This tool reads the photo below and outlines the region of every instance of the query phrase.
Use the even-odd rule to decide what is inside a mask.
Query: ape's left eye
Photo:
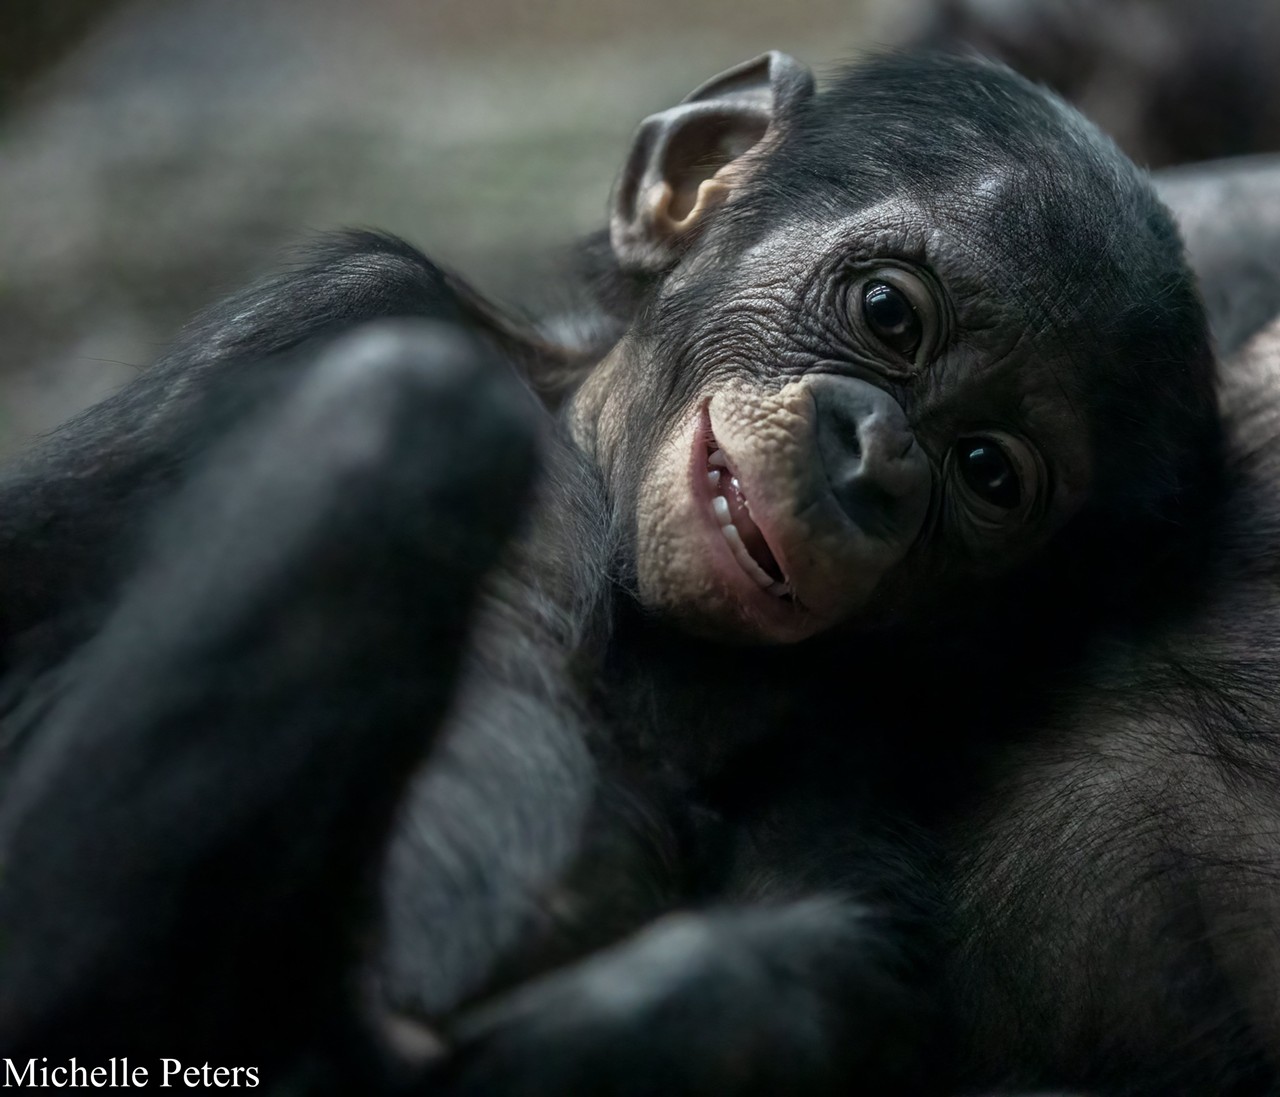
[[[904,292],[884,281],[873,280],[867,283],[863,291],[862,311],[869,329],[883,343],[904,357],[913,357],[920,346],[924,329],[919,316]]]
[[[988,503],[1005,510],[1013,510],[1021,503],[1022,491],[1017,473],[1009,456],[1000,445],[989,439],[969,438],[957,442],[956,457],[959,472],[969,490]]]

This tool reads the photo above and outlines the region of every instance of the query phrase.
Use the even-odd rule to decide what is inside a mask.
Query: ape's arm
[[[497,1094],[542,1097],[561,1093],[701,1095],[855,1092],[916,1092],[928,1070],[945,1069],[946,1058],[936,1046],[928,1064],[920,1059],[921,1037],[931,1026],[934,1006],[926,980],[936,923],[922,858],[905,856],[900,832],[879,841],[870,826],[828,831],[821,846],[801,827],[790,830],[785,811],[743,840],[726,899],[739,904],[671,916],[610,950],[523,987],[463,1018],[456,1031],[458,1050],[442,1069],[450,1094]],[[829,819],[849,825],[849,814],[832,810]]]
[[[359,924],[368,911],[396,801],[454,691],[455,671],[478,585],[514,522],[531,463],[532,408],[497,362],[454,329],[416,321],[365,329],[300,357],[301,379],[273,408],[241,425],[212,450],[162,514],[105,625],[59,674],[52,700],[16,715],[37,724],[8,772],[0,822],[0,1043],[14,1056],[158,1054],[257,1062],[278,1080],[311,1059],[335,1069],[350,1050],[339,1045],[357,1001],[351,987]]]
[[[132,566],[144,516],[188,474],[193,462],[233,425],[292,384],[298,373],[312,368],[313,356],[289,352],[370,320],[389,317],[417,317],[444,321],[478,330],[495,327],[472,293],[403,242],[365,232],[333,237],[302,266],[238,293],[191,324],[166,356],[120,392],[68,422],[0,474],[0,660],[18,635],[52,618],[72,613],[103,598]],[[307,459],[306,446],[295,457]]]
[[[472,651],[473,678],[500,670],[503,685],[482,681],[421,794],[432,803],[406,833],[408,892],[430,899],[459,894],[512,912],[532,861],[508,842],[513,830],[533,845],[553,832],[575,842],[564,785],[589,794],[581,734],[546,673],[547,657],[520,634],[474,652],[469,612],[530,482],[532,398],[520,399],[512,368],[521,364],[508,332],[489,325],[462,289],[404,244],[360,235],[330,244],[311,265],[241,294],[194,325],[171,355],[125,390],[59,432],[0,479],[0,603],[7,642],[46,624],[43,641],[1,649],[14,660],[25,655],[47,689],[12,671],[5,683],[15,704],[0,730],[8,758],[0,823],[0,1044],[14,1052],[122,1055],[130,1048],[163,1054],[259,1053],[283,1072],[314,1053],[332,1062],[346,1053],[325,1034],[350,1032],[358,926],[378,881],[393,811],[454,694],[464,651]],[[456,985],[468,985],[491,964],[501,928],[453,919],[475,937]],[[372,319],[409,316],[423,319],[338,334]],[[452,984],[434,983],[428,993],[448,999]],[[489,807],[485,826],[469,808]]]

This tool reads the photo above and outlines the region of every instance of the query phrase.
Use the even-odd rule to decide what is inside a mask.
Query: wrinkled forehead
[[[790,285],[799,290],[851,266],[882,260],[898,261],[925,268],[939,280],[961,327],[983,326],[1012,309],[1032,325],[1041,320],[1048,329],[1079,310],[1053,307],[1056,300],[1077,297],[1082,285],[1101,278],[1109,248],[1108,240],[1046,224],[1033,203],[1028,203],[1017,180],[991,172],[971,185],[936,194],[925,204],[906,192],[884,197],[856,211],[836,215],[799,207],[776,211],[767,230],[743,245],[734,262],[721,270],[726,286]],[[693,266],[686,274],[693,279],[701,273]]]
[[[837,217],[799,208],[779,213],[770,228],[742,248],[735,261],[720,271],[727,293],[738,293],[737,286],[768,286],[790,295],[800,310],[828,299],[822,289],[851,271],[883,261],[900,262],[923,268],[935,277],[943,291],[955,332],[980,335],[986,343],[996,340],[999,331],[1042,354],[1060,354],[1068,344],[1076,353],[1089,353],[1097,333],[1089,322],[1090,302],[1105,277],[1107,240],[1092,240],[1084,233],[1060,233],[1055,237],[1023,198],[1017,180],[989,173],[976,183],[936,194],[926,203],[903,191]]]

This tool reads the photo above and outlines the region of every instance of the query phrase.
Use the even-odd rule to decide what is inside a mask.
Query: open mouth
[[[747,576],[763,591],[783,599],[790,598],[790,587],[762,532],[750,514],[750,505],[737,476],[730,467],[711,430],[709,416],[704,419],[704,434],[706,446],[706,478],[713,516],[735,559]]]

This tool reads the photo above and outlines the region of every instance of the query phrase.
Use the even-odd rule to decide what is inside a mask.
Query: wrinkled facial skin
[[[1196,490],[1207,424],[1216,422],[1212,366],[1203,319],[1172,222],[1138,172],[1083,120],[1011,75],[961,61],[931,65],[922,78],[909,62],[891,59],[849,76],[777,140],[657,283],[630,330],[580,388],[571,405],[572,429],[603,471],[620,515],[633,521],[631,571],[644,609],[697,635],[734,643],[793,643],[833,631],[914,627],[950,604],[978,605],[1014,568],[1044,560],[1040,583],[1061,583],[1060,563],[1084,544],[1119,543],[1134,530],[1176,528]]]
[[[834,224],[785,224],[745,251],[730,268],[704,269],[695,256],[670,279],[647,328],[628,335],[578,396],[579,418],[590,418],[601,464],[636,516],[636,572],[641,602],[696,633],[741,642],[795,642],[848,622],[879,622],[946,583],[996,573],[1031,554],[1076,511],[1087,492],[1090,475],[1088,430],[1061,385],[1074,371],[1057,335],[997,277],[974,276],[972,254],[987,243],[966,238],[960,222],[941,226],[900,198]],[[893,396],[906,413],[930,483],[892,529],[852,521],[836,497],[821,454],[815,385],[832,378],[861,378]],[[858,288],[875,272],[893,268],[921,273],[937,294],[929,338],[944,346],[926,362],[909,362],[874,344],[860,328]],[[1016,436],[1031,456],[1022,475],[1027,500],[1010,514],[961,504],[948,457],[957,439],[994,432]],[[781,573],[786,593],[770,593],[725,536],[707,485],[708,427]],[[668,427],[648,455],[631,451],[636,438],[651,443],[637,416],[654,412],[651,387],[655,374],[672,380],[670,400],[657,414]],[[659,345],[651,330],[681,331],[678,315],[688,300],[698,301],[695,337],[685,346]],[[638,483],[628,484],[621,470],[641,467]],[[768,287],[767,293],[742,293],[742,287]]]

